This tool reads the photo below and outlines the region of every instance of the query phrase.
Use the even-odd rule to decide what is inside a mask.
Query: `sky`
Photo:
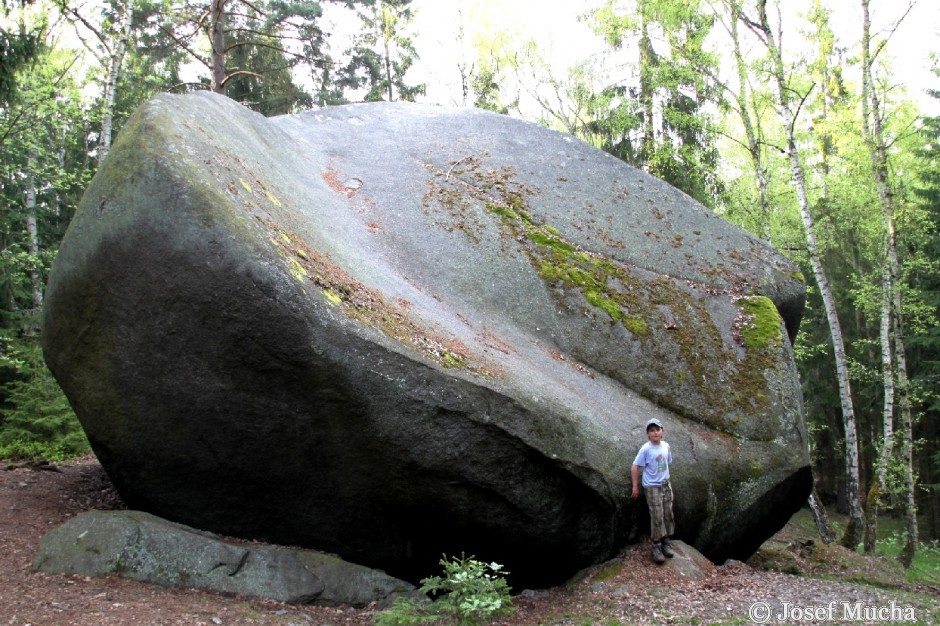
[[[519,41],[532,38],[537,41],[559,71],[601,49],[601,41],[579,17],[604,0],[413,0],[412,7],[417,11],[414,24],[415,40],[421,63],[415,70],[429,85],[428,101],[445,105],[459,105],[459,73],[457,67],[461,54],[457,35],[458,11],[464,15],[466,23],[480,23],[483,30],[503,30]],[[940,53],[940,0],[916,0],[910,12],[890,40],[889,51],[894,58],[894,79],[907,86],[908,93],[919,102],[927,114],[940,115],[940,103],[922,93],[927,87],[940,88],[940,81],[931,72],[930,52]],[[861,0],[826,0],[832,11],[831,24],[844,45],[856,46],[861,32]],[[890,25],[896,23],[906,8],[908,0],[869,0],[874,36],[887,33]],[[783,0],[784,18],[799,28],[798,14],[809,6],[809,0]],[[784,38],[785,55],[788,46],[797,46],[798,31],[786,28]],[[470,50],[470,41],[465,41],[464,48]]]

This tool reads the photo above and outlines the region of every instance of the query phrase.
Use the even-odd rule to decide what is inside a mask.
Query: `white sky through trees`
[[[415,45],[420,57],[409,82],[428,82],[428,95],[423,100],[443,105],[460,104],[460,84],[458,66],[461,56],[458,38],[458,14],[462,13],[465,32],[463,48],[467,61],[473,58],[473,32],[491,36],[501,31],[517,43],[533,38],[560,77],[568,67],[604,49],[603,42],[579,16],[602,4],[604,0],[414,0],[411,6],[417,12],[412,28]],[[931,71],[931,52],[940,55],[940,0],[916,0],[887,46],[895,82],[906,86],[909,97],[919,103],[924,113],[940,116],[940,103],[924,94],[926,88],[940,89],[940,82]],[[847,60],[856,56],[862,28],[860,0],[825,0],[824,4],[831,9],[831,25],[846,53]],[[782,0],[780,4],[784,13],[784,53],[790,61],[807,44],[802,34],[807,28],[807,22],[799,17],[811,8],[811,0]],[[908,8],[909,0],[872,0],[870,9],[873,25],[873,39],[883,38]]]

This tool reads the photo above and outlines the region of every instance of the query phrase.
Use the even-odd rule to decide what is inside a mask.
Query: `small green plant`
[[[494,563],[487,564],[462,554],[460,558],[448,560],[446,556],[440,561],[445,575],[422,579],[421,593],[433,595],[435,601],[423,601],[407,597],[398,597],[389,609],[377,615],[375,621],[378,626],[408,626],[433,622],[467,625],[479,624],[496,616],[510,613],[512,609],[510,591],[500,564]]]

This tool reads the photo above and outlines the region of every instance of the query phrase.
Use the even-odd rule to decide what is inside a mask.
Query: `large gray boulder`
[[[129,120],[88,190],[60,249],[46,292],[43,343],[48,364],[68,396],[102,464],[129,505],[204,530],[325,550],[413,581],[437,571],[441,554],[467,554],[506,565],[517,585],[551,584],[618,551],[637,517],[630,499],[630,467],[650,416],[662,419],[675,456],[673,472],[679,535],[712,559],[745,558],[804,502],[811,484],[803,408],[790,342],[798,329],[805,290],[796,268],[777,252],[667,185],[569,136],[493,113],[388,103],[352,105],[266,119],[218,95],[156,96]]]
[[[138,511],[86,511],[45,535],[32,564],[37,571],[95,577],[118,576],[168,587],[203,589],[301,604],[366,606],[371,603],[389,604],[396,596],[414,593],[414,587],[406,582],[386,575],[382,572],[346,562],[332,555],[306,550],[264,544],[234,542]]]

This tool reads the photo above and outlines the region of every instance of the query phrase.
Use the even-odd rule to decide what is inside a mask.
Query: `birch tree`
[[[713,80],[721,89],[732,114],[741,124],[743,140],[725,133],[734,143],[743,147],[746,152],[753,175],[755,198],[748,193],[746,199],[728,208],[729,217],[766,241],[772,243],[772,214],[769,197],[769,170],[768,143],[765,138],[762,120],[765,107],[762,94],[752,85],[751,76],[756,67],[745,56],[740,29],[742,21],[742,10],[738,0],[713,0],[709,3],[717,21],[723,28],[730,41],[731,55],[734,71],[732,79],[726,82],[713,75]]]
[[[822,262],[821,252],[817,243],[815,222],[811,210],[799,147],[795,135],[795,123],[801,101],[789,86],[780,43],[782,32],[771,27],[767,9],[767,0],[756,0],[757,19],[742,16],[743,21],[765,46],[769,55],[771,78],[775,87],[780,118],[786,135],[786,151],[789,159],[792,181],[795,187],[806,240],[808,254],[815,280],[823,302],[834,354],[844,428],[846,493],[849,511],[849,522],[841,540],[842,544],[853,549],[861,542],[864,532],[864,521],[860,495],[858,435],[845,347],[841,326],[830,282]]]
[[[869,148],[874,179],[876,183],[884,230],[883,242],[884,258],[882,269],[882,299],[880,333],[882,356],[882,374],[884,387],[883,432],[879,457],[868,503],[869,507],[868,525],[865,545],[867,553],[874,550],[879,494],[886,486],[888,467],[894,455],[894,428],[895,392],[898,396],[900,412],[899,434],[901,438],[900,461],[902,468],[906,524],[906,542],[899,559],[906,568],[910,566],[916,552],[918,533],[913,472],[912,413],[903,330],[900,265],[898,254],[895,214],[895,196],[889,180],[888,150],[883,123],[882,103],[873,76],[874,62],[887,41],[882,41],[873,53],[871,46],[870,0],[861,0],[863,20],[862,47],[862,126],[864,139]]]
[[[133,0],[119,0],[110,15],[103,15],[98,19],[84,13],[84,7],[76,4],[66,4],[62,7],[68,18],[80,27],[78,34],[83,39],[86,49],[106,71],[103,83],[102,102],[100,112],[100,127],[97,150],[97,159],[99,164],[103,161],[110,149],[113,132],[116,98],[119,80],[124,63],[125,55],[131,39],[134,14]],[[84,31],[90,32],[96,41],[90,42],[84,40]]]

